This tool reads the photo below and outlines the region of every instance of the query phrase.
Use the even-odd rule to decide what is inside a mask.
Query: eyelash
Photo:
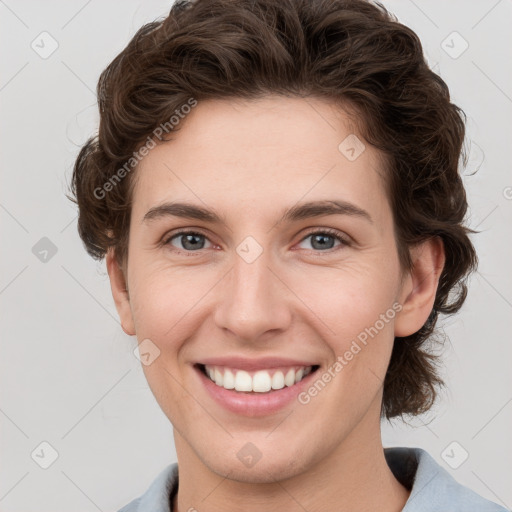
[[[309,232],[299,241],[301,242],[313,235],[321,234],[330,236],[341,242],[341,246],[322,251],[312,249],[309,251],[320,254],[325,253],[330,254],[335,251],[344,247],[349,247],[351,244],[348,238],[338,231],[330,228],[323,229]],[[171,240],[180,236],[189,235],[201,236],[208,239],[207,235],[198,231],[188,230],[181,230],[162,240],[162,245],[165,246],[170,245]],[[178,249],[173,246],[172,250],[178,253],[183,253],[188,255],[192,255],[195,253],[199,253],[203,250],[201,249],[194,251],[189,251]]]

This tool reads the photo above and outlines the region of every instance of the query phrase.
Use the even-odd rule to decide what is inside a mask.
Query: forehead
[[[291,205],[301,200],[333,199],[352,200],[367,208],[379,209],[387,200],[384,188],[384,163],[381,153],[364,141],[357,129],[353,114],[326,100],[272,96],[254,100],[227,99],[199,102],[180,123],[171,140],[159,144],[146,155],[138,165],[133,197],[133,215],[144,214],[149,208],[169,200],[188,200],[197,204],[208,203],[219,211],[233,207],[252,209],[262,215],[281,205]]]

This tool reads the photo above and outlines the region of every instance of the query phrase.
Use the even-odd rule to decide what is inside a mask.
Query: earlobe
[[[411,256],[413,263],[413,267],[404,280],[399,299],[402,309],[395,318],[395,337],[404,337],[415,333],[425,324],[432,310],[437,292],[439,281],[445,262],[444,244],[439,237],[433,237],[411,249]]]
[[[122,328],[125,333],[131,336],[135,335],[135,331],[128,290],[127,289],[126,278],[116,258],[114,249],[110,248],[107,253],[106,258],[106,264],[109,277],[113,297],[120,319]]]

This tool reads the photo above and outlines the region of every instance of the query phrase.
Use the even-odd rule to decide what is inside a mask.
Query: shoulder
[[[484,498],[465,486],[459,483],[424,450],[417,448],[396,447],[384,449],[387,462],[395,476],[400,482],[412,491],[402,512],[508,512],[506,508]],[[166,467],[155,479],[143,495],[135,499],[117,512],[172,512],[170,507],[171,497],[178,489],[178,465],[174,463]]]
[[[169,465],[158,474],[144,494],[122,507],[118,512],[172,512],[171,508],[171,498],[177,490],[178,486],[178,464],[174,463]]]
[[[388,464],[398,480],[412,491],[402,512],[508,512],[506,508],[484,498],[465,486],[459,483],[424,450],[417,448],[396,447],[396,448],[385,448],[385,454]]]

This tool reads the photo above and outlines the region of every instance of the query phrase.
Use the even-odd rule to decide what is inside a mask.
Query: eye
[[[176,248],[180,252],[196,252],[206,248],[204,242],[209,240],[205,235],[199,232],[183,230],[174,234],[163,241],[163,245],[170,245]],[[338,247],[350,246],[350,242],[348,238],[336,230],[332,229],[324,229],[311,232],[301,240],[301,243],[310,238],[311,238],[311,243],[315,252],[326,252],[333,248],[333,243],[337,240],[339,243]],[[179,246],[172,242],[176,240]]]
[[[350,244],[348,238],[341,233],[336,230],[332,229],[325,229],[312,232],[302,239],[302,243],[303,242],[308,239],[311,239],[311,244],[315,250],[320,250],[320,252],[325,252],[328,250],[333,248],[333,244],[336,240],[340,242],[339,246],[349,246]]]
[[[165,241],[164,240],[164,245],[172,245],[173,247],[177,247],[171,242],[176,239],[181,246],[180,248],[178,245],[177,249],[182,252],[194,252],[200,250],[204,248],[204,241],[208,240],[206,236],[198,232],[192,231],[181,231],[174,234]]]

